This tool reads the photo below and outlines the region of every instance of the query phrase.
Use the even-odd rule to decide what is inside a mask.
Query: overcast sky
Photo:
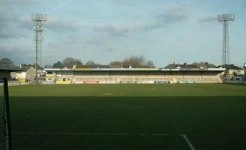
[[[67,57],[73,57],[79,59],[84,63],[92,59],[95,63],[107,64],[112,61],[119,60],[133,56],[144,56],[146,60],[152,60],[157,67],[163,67],[170,63],[189,63],[205,61],[219,65],[222,63],[222,26],[217,20],[217,15],[225,13],[235,13],[235,21],[229,24],[230,48],[230,62],[237,65],[242,66],[246,59],[246,31],[244,31],[246,24],[246,0],[0,0],[0,58],[7,57],[11,59],[17,64],[23,63],[30,64],[35,63],[35,53],[33,25],[31,19],[31,14],[36,13],[47,14],[48,18],[43,34],[42,53],[42,65],[53,64]]]

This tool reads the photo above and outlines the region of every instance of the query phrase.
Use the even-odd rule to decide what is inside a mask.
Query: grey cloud
[[[202,18],[198,20],[199,22],[204,23],[216,22],[217,21],[217,17],[215,14],[214,16],[210,16]]]
[[[31,16],[26,16],[19,19],[19,26],[18,24],[19,28],[23,29],[27,29],[31,31],[33,28],[33,24],[31,20]]]
[[[6,31],[1,31],[0,29],[1,34],[0,32],[0,39],[7,39],[14,38],[18,38],[18,36],[17,36],[13,33],[7,33],[7,31],[5,32]],[[3,32],[4,32],[4,33],[3,34]]]
[[[113,47],[110,47],[106,49],[107,52],[111,52],[118,51],[118,49]]]
[[[96,33],[97,32],[98,32],[112,36],[118,37],[122,37],[127,36],[128,33],[132,30],[131,27],[126,26],[122,25],[105,25],[107,26],[98,27],[94,29]]]
[[[154,23],[150,24],[147,25],[142,28],[147,31],[152,30],[158,29],[169,26],[169,25],[181,22],[187,20],[191,17],[191,15],[188,11],[184,6],[176,6],[178,7],[170,8],[170,9],[166,11],[161,14],[157,15],[155,18],[156,21]]]
[[[148,24],[142,27],[143,30],[145,31],[149,31],[157,29],[160,29],[166,26],[167,26],[167,25],[161,22],[155,22],[157,23],[149,24]]]
[[[5,37],[7,38],[11,35],[8,34],[9,20],[4,14],[4,12],[3,14],[0,10],[0,21],[1,19],[0,26],[0,39],[5,38]]]
[[[158,19],[165,24],[171,24],[179,22],[186,20],[190,17],[190,15],[185,8],[186,7],[179,6],[171,9],[170,9],[166,12],[157,16],[157,20]]]
[[[37,6],[43,3],[42,1],[30,0],[1,0],[1,4],[2,3],[6,6],[21,5],[29,6],[32,5],[37,5]]]
[[[0,47],[0,58],[6,57],[9,58],[17,65],[21,63],[29,63],[33,60],[34,56],[34,53],[29,53],[31,52],[27,50],[27,49],[19,47],[18,48],[16,47],[7,48],[5,47]]]
[[[86,45],[103,45],[103,41],[101,37],[99,36],[94,35],[94,36],[91,37],[86,39],[86,40],[83,41],[83,44]]]
[[[46,27],[47,25],[47,27],[50,31],[52,30],[56,32],[74,32],[78,31],[81,27],[81,25],[80,24],[73,21],[57,20],[50,20],[52,21],[48,21]]]
[[[30,38],[30,34],[28,34],[24,31],[23,30],[21,31],[17,29],[19,28],[12,27],[14,28],[8,27],[2,27],[4,28],[0,28],[0,39],[15,39],[26,38]]]
[[[12,20],[13,17],[14,19],[14,16],[10,13],[6,13],[8,12],[2,11],[0,9],[0,17],[1,21],[0,25],[4,23],[8,22]]]
[[[164,12],[154,17],[154,21],[152,23],[146,22],[146,24],[142,25],[108,25],[100,27],[95,28],[95,31],[100,33],[110,35],[108,36],[120,37],[124,37],[128,35],[129,33],[136,32],[149,31],[157,29],[159,29],[170,26],[170,25],[174,24],[188,20],[191,16],[191,15],[185,7],[181,5],[171,8]]]
[[[0,39],[4,39],[17,38],[27,37],[26,32],[23,31],[26,27],[23,26],[27,26],[23,24],[27,24],[26,21],[24,21],[14,14],[12,13],[8,13],[4,11],[0,11],[0,21],[1,19],[0,26]]]

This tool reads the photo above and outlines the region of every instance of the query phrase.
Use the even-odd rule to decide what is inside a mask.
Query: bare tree
[[[11,59],[7,58],[4,58],[0,59],[0,67],[5,68],[10,68],[15,67],[15,65],[13,61]]]
[[[143,67],[144,65],[145,60],[143,56],[137,57],[138,56],[133,56],[129,58],[126,58],[123,62],[123,66],[130,66],[136,68]]]
[[[91,67],[100,66],[100,64],[93,62],[95,61],[90,60],[86,62],[85,66],[87,66]]]
[[[154,68],[155,66],[153,62],[154,61],[150,61],[150,60],[146,62],[146,67],[150,68]]]
[[[110,62],[110,64],[109,64],[111,68],[119,68],[123,66],[122,62],[120,61],[112,61],[114,62]]]
[[[65,67],[72,68],[74,65],[81,66],[83,65],[81,61],[78,59],[72,57],[68,57],[63,60],[63,64]]]
[[[62,62],[58,61],[57,62],[53,64],[53,68],[63,68],[64,66]]]
[[[110,63],[110,66],[113,67],[130,67],[130,66],[134,68],[145,68],[145,67],[149,68],[154,67],[154,63],[151,61],[146,61],[144,57],[142,56],[133,56],[128,58],[127,58],[122,61],[123,62],[119,61],[114,61]]]
[[[193,65],[196,65],[198,67],[209,68],[213,68],[217,67],[213,64],[207,63],[209,62],[205,62],[201,61],[203,62],[193,62]]]

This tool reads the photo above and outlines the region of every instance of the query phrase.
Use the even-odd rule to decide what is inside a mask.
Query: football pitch
[[[137,85],[128,85],[36,85],[14,86],[9,87],[11,118],[11,122],[13,145],[13,150],[60,150],[75,149],[98,150],[104,149],[109,150],[134,149],[147,150],[151,149],[158,150],[217,150],[246,149],[246,86],[240,85],[212,84],[185,84],[163,85]]]

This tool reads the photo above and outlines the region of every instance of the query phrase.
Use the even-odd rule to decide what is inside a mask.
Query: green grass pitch
[[[48,150],[87,149],[85,150],[96,149],[128,149],[154,149],[183,150],[217,150],[246,149],[246,86],[240,85],[212,84],[175,84],[173,85],[37,85],[13,86],[9,88],[12,129],[13,146],[14,150]],[[189,140],[188,143],[182,135],[186,135]],[[188,145],[192,144],[193,148]]]

